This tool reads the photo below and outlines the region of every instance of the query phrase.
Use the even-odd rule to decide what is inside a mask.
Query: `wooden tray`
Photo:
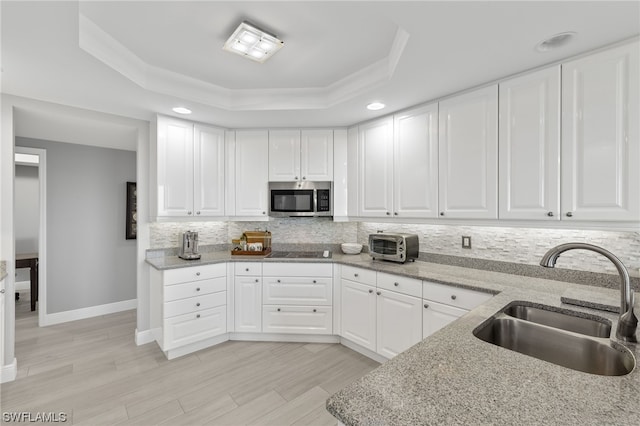
[[[233,251],[232,249],[231,254],[234,255],[238,255],[259,256],[265,256],[271,253],[271,248],[267,248],[266,250],[260,251],[249,251],[239,250]]]

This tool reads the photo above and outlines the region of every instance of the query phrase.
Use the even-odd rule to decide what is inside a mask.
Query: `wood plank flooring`
[[[21,311],[16,320],[16,355],[18,359],[18,380],[0,386],[2,412],[65,412],[68,418],[67,424],[94,425],[335,425],[338,421],[324,409],[325,401],[331,394],[375,368],[380,364],[337,344],[272,343],[256,342],[228,342],[170,361],[166,360],[156,343],[139,346],[134,344],[135,310],[42,328],[37,327],[37,312],[30,314]],[[27,296],[20,302],[29,303]]]

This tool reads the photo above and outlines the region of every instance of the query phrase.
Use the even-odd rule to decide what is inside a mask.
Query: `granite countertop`
[[[327,399],[327,410],[346,425],[489,424],[596,425],[607,424],[640,424],[640,368],[625,376],[607,377],[575,371],[489,344],[473,336],[472,330],[513,300],[527,301],[591,313],[611,320],[615,331],[617,314],[562,304],[561,297],[585,301],[591,304],[619,306],[620,291],[610,289],[419,261],[405,264],[374,261],[367,255],[345,255],[334,252],[332,259],[264,259],[251,256],[232,256],[227,252],[205,253],[199,261],[185,261],[174,256],[147,259],[148,263],[160,270],[231,261],[288,262],[333,262],[483,291],[495,294],[493,298]],[[624,344],[633,352],[636,359],[640,359],[640,344]],[[640,312],[640,303],[636,297],[636,312]]]
[[[0,281],[1,281],[7,276],[6,265],[6,261],[0,261]]]

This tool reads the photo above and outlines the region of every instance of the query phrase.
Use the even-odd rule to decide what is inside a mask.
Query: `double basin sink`
[[[512,302],[477,327],[473,332],[476,337],[486,342],[568,368],[588,373],[607,376],[621,376],[629,373],[635,368],[635,359],[632,353],[624,346],[610,339],[612,327],[611,321],[597,316],[526,302]]]

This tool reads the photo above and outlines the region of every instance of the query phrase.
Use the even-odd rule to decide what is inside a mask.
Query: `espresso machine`
[[[187,231],[182,234],[182,243],[180,247],[179,253],[179,257],[186,260],[193,260],[202,258],[198,251],[198,233],[194,231]]]

